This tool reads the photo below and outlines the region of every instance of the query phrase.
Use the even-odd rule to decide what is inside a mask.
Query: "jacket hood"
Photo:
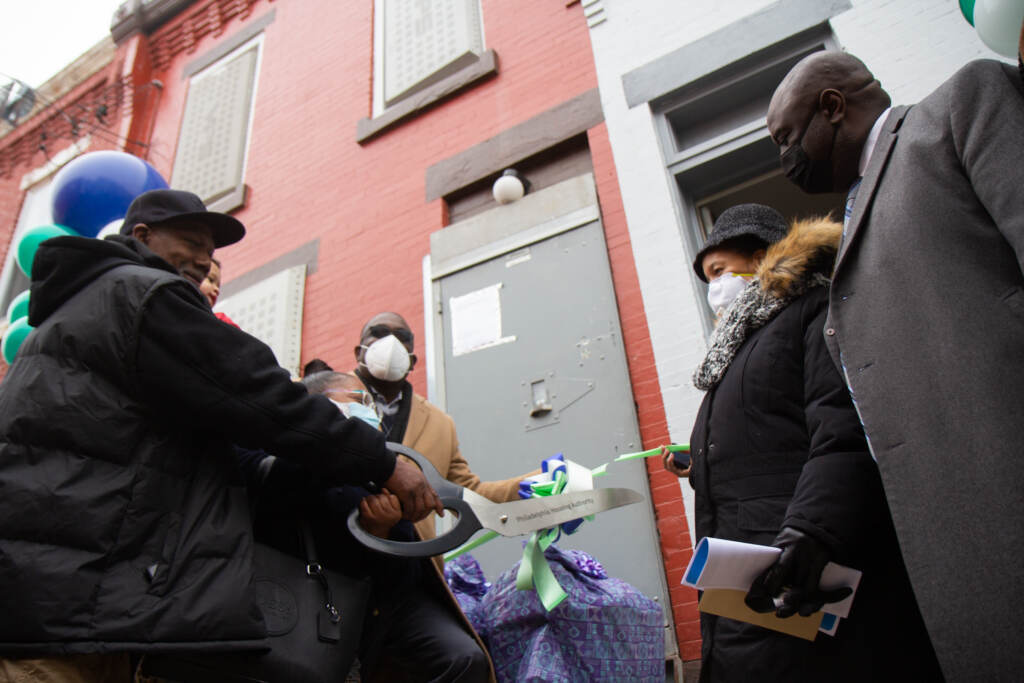
[[[47,240],[40,245],[33,262],[30,291],[28,323],[34,327],[39,325],[67,300],[106,272],[118,266],[130,264],[154,267],[177,275],[174,268],[140,242],[132,238],[121,236],[110,236],[103,240],[72,236],[65,236]]]
[[[756,275],[762,289],[766,294],[779,298],[786,298],[799,286],[817,274],[831,277],[842,233],[842,224],[827,217],[796,220],[785,237],[769,247]]]

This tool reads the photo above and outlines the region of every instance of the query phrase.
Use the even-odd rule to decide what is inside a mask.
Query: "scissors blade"
[[[483,505],[470,504],[483,527],[505,536],[517,536],[618,507],[642,501],[644,496],[629,488],[602,488],[593,490],[579,491],[503,503]]]

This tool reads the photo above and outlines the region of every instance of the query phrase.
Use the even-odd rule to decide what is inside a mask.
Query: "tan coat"
[[[483,482],[472,471],[460,452],[454,422],[451,417],[419,395],[414,394],[408,422],[402,443],[425,456],[446,479],[458,485],[471,490],[495,502],[503,502],[517,499],[518,484],[525,475],[503,480]],[[436,537],[434,516],[430,515],[415,525],[420,537],[425,540]]]
[[[496,502],[502,502],[517,499],[519,482],[525,477],[539,472],[540,470],[504,480],[483,482],[474,474],[460,452],[454,422],[451,417],[419,395],[414,394],[408,422],[402,443],[425,456],[446,479]],[[458,605],[443,576],[443,559],[436,555],[433,559],[437,577],[467,631],[471,633],[486,654],[487,649]],[[434,516],[430,515],[414,525],[421,539],[426,540],[436,537]],[[491,663],[491,680],[496,681],[493,667]]]

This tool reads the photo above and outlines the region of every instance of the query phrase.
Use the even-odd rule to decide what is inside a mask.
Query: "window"
[[[374,34],[372,115],[356,122],[356,142],[362,144],[467,88],[498,73],[497,57],[494,51],[484,49],[480,0],[374,0]]]
[[[483,41],[478,0],[383,0],[383,17],[382,84],[384,105],[389,106],[476,61],[483,50]]]
[[[260,35],[191,76],[170,186],[195,192],[211,210],[228,212],[245,204],[244,172],[262,40]]]
[[[483,51],[483,37],[479,0],[376,0],[375,11],[375,38],[374,115],[382,113],[385,109],[476,62]]]
[[[778,152],[768,133],[765,118],[769,101],[775,88],[792,66],[810,53],[836,45],[830,29],[827,24],[785,40],[687,84],[676,93],[660,98],[651,104],[668,173],[674,182],[684,243],[691,254],[697,254],[717,216],[728,207],[740,203],[757,202],[777,208],[788,219],[842,210],[844,196],[832,194],[812,196],[805,194],[786,180],[779,169]],[[707,308],[703,323],[709,335],[713,326],[711,311]]]

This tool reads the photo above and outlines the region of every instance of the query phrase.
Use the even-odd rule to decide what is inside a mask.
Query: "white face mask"
[[[383,381],[397,381],[403,379],[408,373],[411,365],[410,354],[398,339],[393,334],[375,341],[368,346],[364,346],[365,350],[363,363],[372,376]]]
[[[725,309],[739,296],[748,284],[747,279],[739,275],[727,272],[709,283],[707,298],[709,304],[716,316],[720,316]]]

